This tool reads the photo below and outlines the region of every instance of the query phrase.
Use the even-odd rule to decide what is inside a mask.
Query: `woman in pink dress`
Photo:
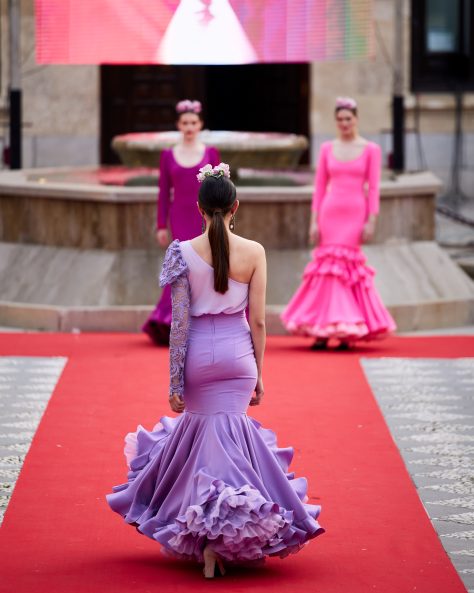
[[[373,236],[379,208],[379,186],[381,162],[381,151],[378,145],[359,136],[357,129],[357,104],[352,98],[339,98],[336,103],[335,115],[339,133],[339,138],[322,144],[317,169],[310,227],[310,240],[317,246],[313,253],[313,258],[304,271],[302,283],[282,314],[282,320],[286,328],[293,333],[313,336],[317,339],[312,349],[325,349],[332,338],[337,339],[338,349],[347,349],[356,341],[361,339],[368,340],[385,335],[395,329],[395,322],[383,304],[373,282],[374,270],[366,265],[360,245]]]
[[[221,160],[216,148],[204,145],[200,140],[199,136],[203,123],[201,115],[202,106],[199,101],[183,100],[176,105],[177,116],[177,127],[182,134],[182,140],[172,148],[162,152],[160,159],[159,194],[157,213],[157,241],[161,247],[166,248],[170,242],[170,230],[172,239],[182,241],[190,239],[201,232],[202,220],[196,207],[199,189],[197,174],[205,162],[216,166]],[[142,328],[157,345],[168,345],[171,320],[171,292],[169,286],[165,286],[160,299],[151,315]]]

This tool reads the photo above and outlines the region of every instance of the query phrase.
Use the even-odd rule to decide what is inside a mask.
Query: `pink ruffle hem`
[[[396,329],[396,325],[392,317],[383,304],[374,284],[375,270],[366,264],[366,259],[360,248],[356,247],[326,245],[315,249],[313,253],[313,260],[307,265],[303,275],[302,283],[282,314],[281,318],[287,330],[294,334],[307,335],[319,338],[335,338],[352,341],[361,340],[369,340],[383,337]]]

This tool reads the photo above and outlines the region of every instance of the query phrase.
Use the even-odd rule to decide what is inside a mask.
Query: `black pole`
[[[22,165],[22,91],[18,89],[10,89],[9,94],[10,122],[10,169],[21,169]]]
[[[392,99],[392,141],[393,145],[392,162],[392,169],[396,172],[402,172],[405,168],[405,149],[404,134],[405,122],[404,97],[399,95],[394,95]]]
[[[460,172],[462,164],[463,134],[462,124],[463,106],[463,94],[460,90],[455,93],[455,130],[453,156],[451,171],[451,189],[455,197],[456,202],[462,194],[460,183]]]
[[[453,149],[451,163],[451,169],[450,180],[447,191],[442,197],[442,204],[450,208],[451,211],[459,209],[465,199],[465,195],[462,190],[461,183],[461,176],[463,149],[463,129],[462,125],[463,115],[463,92],[458,89],[454,92],[455,96],[455,129],[453,141]]]

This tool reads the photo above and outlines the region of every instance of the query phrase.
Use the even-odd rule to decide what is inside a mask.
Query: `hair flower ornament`
[[[176,108],[177,113],[181,113],[190,112],[197,114],[201,113],[202,107],[201,102],[197,100],[193,101],[185,99],[177,103]]]
[[[357,104],[355,100],[353,98],[349,97],[337,97],[336,102],[336,108],[340,108],[355,109],[357,108]]]
[[[215,177],[217,178],[222,177],[226,177],[230,179],[230,168],[228,164],[224,163],[221,163],[213,168],[211,164],[208,164],[203,167],[199,169],[199,173],[197,174],[197,178],[199,182],[203,182],[206,177]]]

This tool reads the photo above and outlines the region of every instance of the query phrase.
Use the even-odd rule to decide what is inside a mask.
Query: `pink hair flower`
[[[225,177],[230,178],[230,166],[225,163],[221,163],[213,168],[211,164],[207,164],[203,167],[199,169],[199,173],[197,174],[197,178],[199,182],[203,182],[206,177],[214,177],[218,178],[221,177]]]
[[[355,109],[357,108],[357,104],[355,100],[353,98],[349,97],[337,97],[336,102],[336,108],[340,108]]]
[[[205,166],[199,169],[199,173],[197,174],[197,178],[199,182],[205,181],[204,180],[206,176],[211,176],[213,173],[213,168],[211,164],[206,164]]]
[[[177,113],[181,113],[190,112],[198,114],[202,111],[202,106],[201,102],[196,100],[192,101],[187,99],[181,101],[177,103],[176,108]]]
[[[230,166],[226,163],[221,162],[218,166],[213,169],[215,170],[222,171],[222,175],[228,178],[230,178]]]

